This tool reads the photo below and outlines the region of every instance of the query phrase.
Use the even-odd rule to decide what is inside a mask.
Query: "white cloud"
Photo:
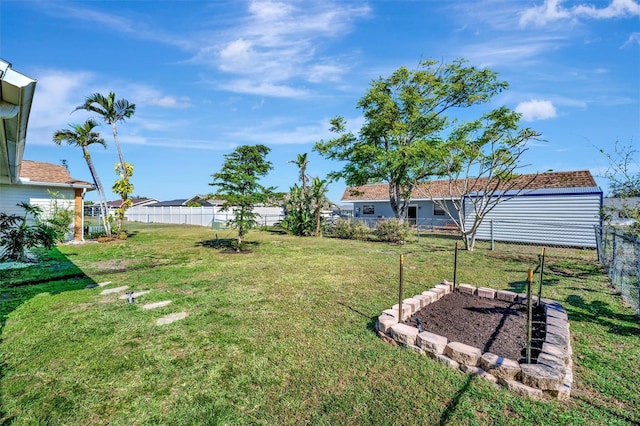
[[[308,91],[304,89],[298,89],[285,85],[266,82],[255,81],[247,79],[238,79],[224,84],[225,85],[218,88],[221,90],[227,90],[232,92],[273,97],[288,98],[299,98],[308,96]]]
[[[306,93],[308,89],[293,89],[293,85],[305,81],[316,84],[338,81],[348,68],[343,62],[324,53],[332,41],[351,31],[354,20],[369,14],[369,7],[354,7],[340,3],[321,1],[295,2],[251,1],[247,10],[248,14],[239,24],[216,36],[216,40],[223,39],[220,44],[212,44],[208,39],[199,49],[193,60],[213,66],[226,73],[241,75],[245,78],[225,85],[221,88],[244,93],[254,93],[271,96],[299,96]],[[289,90],[282,91],[286,86]]]
[[[633,32],[629,37],[625,43],[623,44],[621,48],[625,48],[629,46],[636,45],[640,45],[640,32]]]
[[[522,102],[516,107],[515,111],[521,114],[524,121],[530,121],[543,120],[553,118],[557,115],[555,107],[551,101],[537,99],[533,99],[529,101]]]
[[[161,92],[157,89],[144,85],[135,85],[127,89],[127,99],[136,104],[136,105],[153,106],[164,108],[188,108],[192,106],[187,96],[178,98]]]
[[[563,0],[545,0],[543,5],[530,8],[521,13],[520,20],[520,25],[523,26],[530,24],[537,26],[543,26],[551,22],[562,20],[575,21],[579,18],[606,19],[640,16],[640,4],[633,0],[612,0],[608,6],[600,8],[593,5],[582,4],[568,8],[562,6]]]

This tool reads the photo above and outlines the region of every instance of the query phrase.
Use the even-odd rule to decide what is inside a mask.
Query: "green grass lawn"
[[[419,241],[402,246],[327,238],[299,238],[268,231],[252,231],[248,236],[251,254],[223,254],[215,239],[233,238],[234,233],[197,227],[128,224],[129,240],[101,244],[65,245],[46,253],[46,262],[24,269],[0,270],[0,421],[13,425],[89,425],[320,424],[550,424],[608,425],[640,423],[640,343],[639,320],[608,284],[592,250],[547,249],[544,296],[562,301],[569,314],[573,339],[574,387],[570,402],[525,400],[485,381],[445,367],[407,349],[390,346],[377,337],[374,327],[377,315],[397,302],[399,253],[405,255],[405,293],[407,298],[453,276],[453,238],[423,234]],[[539,246],[498,245],[494,252],[481,242],[476,251],[459,253],[458,282],[523,291],[528,268],[536,268]],[[86,284],[112,281],[110,287],[129,285],[132,290],[152,290],[132,305],[114,295],[100,296],[101,288],[85,289]],[[154,325],[157,317],[186,310],[188,318],[163,326]],[[154,310],[142,310],[141,304],[171,299],[171,305]]]

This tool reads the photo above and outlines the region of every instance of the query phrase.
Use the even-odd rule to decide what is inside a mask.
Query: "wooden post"
[[[541,294],[543,282],[543,274],[545,258],[545,250],[544,246],[541,250],[540,264],[539,283],[538,296],[537,307],[541,306]]]
[[[74,234],[74,241],[78,242],[83,241],[83,228],[82,224],[83,220],[83,208],[82,189],[76,188],[74,192],[74,220],[73,224]]]
[[[454,262],[453,281],[453,289],[455,292],[456,287],[457,277],[457,264],[458,248],[458,244],[456,241],[454,251]]]
[[[404,278],[403,273],[404,257],[401,253],[400,257],[399,272],[399,288],[398,321],[399,323],[402,322],[403,316],[403,284]]]
[[[526,363],[529,364],[531,363],[531,351],[532,329],[532,300],[531,287],[533,279],[533,270],[528,268],[527,287],[527,325],[526,348]]]

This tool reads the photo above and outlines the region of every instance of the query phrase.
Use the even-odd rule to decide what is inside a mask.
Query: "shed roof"
[[[533,190],[542,189],[561,188],[598,187],[589,170],[581,170],[579,171],[549,172],[537,174],[524,174],[517,177],[511,189],[529,189]],[[385,183],[359,186],[355,187],[347,187],[341,199],[344,202],[369,201],[389,201],[389,185]],[[437,180],[421,183],[413,189],[411,198],[415,200],[422,199],[450,197],[449,180]],[[488,178],[471,178],[469,182],[469,191],[483,190]]]
[[[90,190],[95,189],[94,185],[88,182],[76,179],[71,177],[66,167],[50,163],[32,161],[28,160],[22,160],[22,164],[19,184],[34,185],[43,186],[41,185],[81,188],[85,188]]]

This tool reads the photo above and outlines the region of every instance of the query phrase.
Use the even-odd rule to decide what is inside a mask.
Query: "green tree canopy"
[[[458,59],[449,64],[444,64],[430,60],[422,62],[414,72],[402,66],[390,76],[373,81],[368,91],[357,105],[364,113],[365,123],[357,135],[346,130],[346,121],[341,117],[335,117],[330,121],[331,131],[339,135],[333,139],[316,143],[314,149],[327,158],[345,162],[342,170],[332,172],[329,178],[343,178],[349,186],[385,182],[389,184],[390,203],[396,217],[405,220],[411,193],[416,183],[440,172],[438,158],[447,132],[454,122],[447,114],[453,108],[465,108],[485,103],[508,86],[506,82],[498,80],[496,73],[488,69],[480,69],[470,66],[463,59]]]
[[[233,210],[234,218],[228,222],[238,230],[237,248],[239,252],[242,243],[242,239],[256,223],[256,215],[253,208],[258,204],[269,204],[276,195],[273,187],[264,187],[259,182],[260,178],[265,176],[272,168],[271,163],[265,160],[270,149],[263,145],[252,146],[246,145],[238,147],[234,152],[225,156],[225,161],[221,171],[212,175],[213,181],[210,185],[219,187],[214,197],[224,201],[221,207],[222,210]]]

